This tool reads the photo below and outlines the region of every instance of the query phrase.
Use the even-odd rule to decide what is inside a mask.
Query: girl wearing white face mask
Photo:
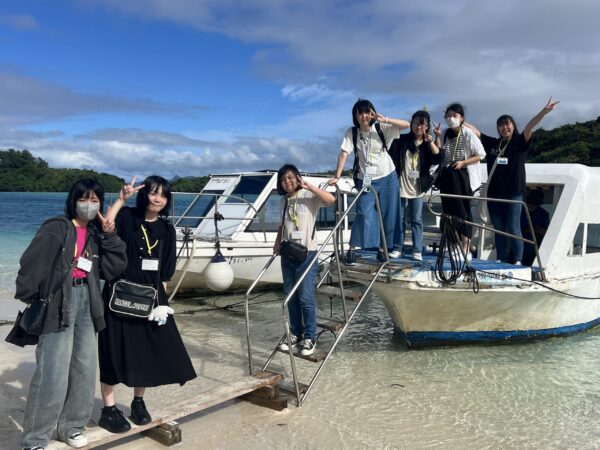
[[[485,152],[480,140],[471,129],[464,126],[464,109],[461,104],[453,103],[446,108],[445,118],[448,128],[444,134],[443,145],[437,132],[436,142],[441,149],[442,155],[441,170],[436,183],[442,194],[450,194],[470,196],[481,187],[481,179],[479,171],[479,161],[485,157]],[[442,198],[442,206],[444,213],[468,221],[473,221],[469,199]],[[460,224],[457,231],[461,237],[461,243],[464,253],[469,256],[469,243],[472,236],[472,227],[466,224]]]
[[[95,376],[97,363],[96,350],[96,333],[104,328],[104,310],[99,287],[100,272],[107,281],[121,274],[127,263],[124,244],[115,233],[114,223],[101,215],[105,189],[94,179],[84,179],[76,182],[69,192],[65,206],[65,215],[50,219],[45,222],[21,257],[16,286],[15,298],[29,304],[36,298],[48,299],[48,305],[43,320],[43,329],[40,337],[22,333],[10,342],[20,345],[37,344],[36,355],[37,366],[31,382],[25,410],[22,444],[23,448],[44,449],[56,428],[58,439],[75,448],[87,446],[84,429],[90,417],[94,403]]]

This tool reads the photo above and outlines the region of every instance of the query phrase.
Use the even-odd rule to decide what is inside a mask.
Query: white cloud
[[[200,175],[212,172],[276,168],[285,162],[295,163],[304,170],[333,169],[344,129],[351,124],[350,110],[357,97],[368,97],[384,115],[406,118],[427,104],[435,120],[441,120],[445,104],[460,100],[467,108],[467,118],[489,134],[494,132],[495,118],[507,112],[515,117],[521,129],[541,108],[551,94],[562,102],[541,124],[547,129],[568,122],[590,120],[600,114],[600,99],[596,94],[600,70],[600,51],[596,21],[600,14],[600,3],[595,0],[532,0],[528,1],[432,0],[428,2],[353,1],[323,0],[313,6],[302,0],[76,0],[84,7],[106,8],[144,19],[168,21],[250,44],[259,44],[253,59],[258,73],[281,85],[280,94],[294,107],[291,115],[269,118],[269,122],[246,130],[242,125],[230,129],[192,130],[184,133],[167,130],[123,129],[115,126],[68,137],[60,131],[36,132],[24,130],[24,125],[95,113],[194,114],[202,107],[171,105],[146,99],[131,99],[93,95],[21,75],[0,72],[0,140],[2,146],[26,147],[56,166],[83,166],[128,176],[159,172],[167,175]]]

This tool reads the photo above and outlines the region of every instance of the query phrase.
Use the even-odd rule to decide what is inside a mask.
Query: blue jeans
[[[94,404],[97,360],[97,352],[96,335],[90,312],[89,292],[87,285],[72,288],[72,298],[64,300],[73,302],[73,325],[62,331],[41,335],[36,350],[36,360],[37,366],[30,385],[26,407],[22,443],[22,447],[47,446],[56,427],[59,440],[65,441],[72,434],[83,431],[91,415]]]
[[[375,206],[375,198],[373,193],[370,191],[363,194],[358,200],[356,211],[357,215],[351,229],[350,246],[365,249],[383,247],[383,241],[380,230],[380,226],[377,212]],[[396,219],[399,200],[399,187],[398,178],[394,170],[392,173],[382,178],[372,181],[371,188],[377,192],[380,204],[386,242],[388,249],[392,249],[394,236],[394,230]],[[360,190],[363,185],[362,180],[358,180],[356,188]]]
[[[400,198],[399,206],[394,235],[394,247],[401,251],[403,248],[405,237],[405,210],[408,209],[411,226],[413,249],[413,253],[421,253],[423,248],[423,232],[422,209],[424,200],[423,196],[415,198]]]
[[[291,332],[300,339],[310,339],[314,340],[316,336],[317,321],[316,312],[315,289],[317,270],[317,264],[313,265],[288,304]],[[282,256],[281,259],[281,265],[283,280],[283,287],[286,297],[292,289],[309,264],[316,253],[315,251],[309,251],[306,260],[301,263],[295,263]]]
[[[491,222],[495,229],[518,236],[522,236],[520,225],[520,220],[522,205],[520,204],[495,202],[489,201],[487,204]],[[523,253],[523,241],[504,236],[499,234],[495,234],[495,242],[497,259],[505,262],[514,263],[518,261],[522,261]],[[505,199],[522,201],[522,194]]]

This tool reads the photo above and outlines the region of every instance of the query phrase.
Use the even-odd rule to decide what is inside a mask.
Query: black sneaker
[[[128,431],[131,429],[131,425],[123,415],[122,411],[120,411],[115,405],[110,407],[104,407],[101,412],[101,416],[98,425],[103,428],[112,433],[123,433]]]
[[[305,339],[303,345],[303,347],[301,351],[301,355],[305,356],[309,356],[313,354],[315,351],[316,347],[316,343],[314,340],[310,339]]]
[[[355,251],[351,249],[347,251],[347,252],[345,260],[345,265],[350,266],[354,266],[358,263],[356,263],[356,258]]]
[[[131,413],[130,417],[133,422],[137,425],[141,426],[149,423],[152,421],[151,417],[146,408],[144,400],[135,398],[131,404]]]
[[[292,347],[295,350],[297,346],[301,346],[302,344],[301,340],[296,336],[292,334],[290,336]],[[289,349],[286,336],[284,336],[282,341],[279,346],[279,349],[287,352]]]
[[[380,249],[381,250],[378,250],[376,257],[377,260],[382,263],[386,262],[386,259],[384,251]]]

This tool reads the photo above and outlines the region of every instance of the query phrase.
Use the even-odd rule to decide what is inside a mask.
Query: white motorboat
[[[273,245],[281,219],[281,198],[276,189],[277,171],[266,171],[213,175],[199,194],[175,193],[173,221],[177,231],[179,257],[174,278],[170,284],[171,288],[181,282],[178,291],[206,289],[205,269],[215,254],[217,242],[223,256],[233,271],[232,290],[246,288],[254,281],[273,253]],[[336,187],[328,187],[329,192],[337,192],[337,204],[319,210],[315,233],[318,244],[322,244],[336,222],[336,208],[343,210],[352,202],[354,184],[350,177],[342,177]],[[261,280],[261,284],[282,283],[280,264],[276,263],[271,265]],[[330,175],[302,174],[313,185],[325,185]],[[343,239],[347,242],[354,213],[345,220],[342,230]],[[333,248],[331,241],[326,248],[326,253],[332,254]],[[189,240],[185,239],[187,226]]]
[[[372,288],[383,300],[395,324],[410,347],[434,346],[469,343],[519,341],[571,334],[592,328],[600,323],[600,199],[600,169],[573,164],[527,164],[527,184],[529,189],[536,188],[544,191],[544,208],[550,215],[551,221],[539,250],[541,269],[536,262],[533,267],[496,263],[493,249],[481,246],[479,257],[468,263],[472,269],[462,273],[453,285],[442,283],[436,273],[448,274],[450,270],[448,260],[436,267],[437,255],[425,253],[423,263],[406,258],[391,259],[389,276],[383,277]],[[379,264],[371,252],[357,252],[362,267],[344,269],[344,278],[368,284],[369,280],[365,273],[374,273],[373,267]]]

